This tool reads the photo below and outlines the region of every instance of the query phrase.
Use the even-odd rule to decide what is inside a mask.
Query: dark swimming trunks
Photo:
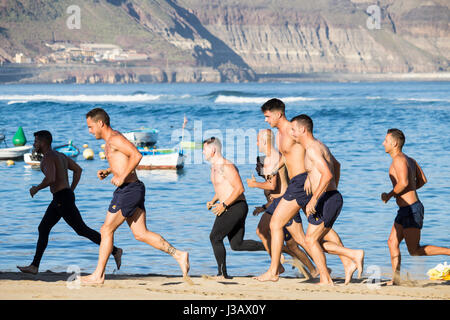
[[[314,225],[320,225],[323,221],[326,228],[331,228],[339,215],[343,205],[343,199],[341,194],[336,190],[325,192],[319,199],[315,207],[316,213],[308,217],[308,222]]]
[[[423,225],[424,213],[424,208],[421,202],[417,201],[411,205],[399,208],[397,215],[394,221],[399,224],[404,228],[415,228],[422,229]]]
[[[123,216],[127,218],[132,216],[137,208],[139,208],[145,211],[145,186],[142,181],[137,180],[137,181],[129,183],[125,183],[119,187],[114,191],[113,198],[111,202],[108,210],[112,213],[116,213],[117,211],[121,210]]]
[[[286,227],[290,226],[293,222],[294,221],[298,223],[302,223],[302,220],[300,215],[298,211],[293,218],[283,227],[285,241],[289,241],[292,237],[288,230],[287,231]],[[274,212],[276,208],[280,201],[281,201],[282,197],[278,197],[280,198],[275,198],[266,210],[266,211],[269,215],[273,215]]]
[[[291,201],[295,199],[297,203],[300,207],[304,208],[311,199],[311,195],[307,195],[304,189],[304,185],[307,177],[307,173],[305,172],[294,177],[290,180],[287,189],[282,197],[287,201]]]

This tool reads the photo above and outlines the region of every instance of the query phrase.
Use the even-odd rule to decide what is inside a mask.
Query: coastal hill
[[[399,73],[450,73],[450,3],[445,0],[385,0],[377,1],[355,0],[254,0],[250,1],[218,0],[0,0],[0,71],[0,82],[63,82],[84,83],[149,82],[252,81],[264,79],[300,77],[310,74],[346,74],[361,75]],[[117,46],[115,58],[99,58],[99,51],[83,49],[88,44],[105,44]],[[67,8],[74,5],[79,7],[79,28],[69,28],[68,23],[72,14]],[[373,20],[367,10],[374,3],[379,9],[379,20]],[[24,63],[15,63],[19,53],[28,58]],[[16,74],[12,79],[7,74]]]

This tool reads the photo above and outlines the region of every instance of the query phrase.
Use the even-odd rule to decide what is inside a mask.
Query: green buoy
[[[16,146],[21,146],[25,145],[27,141],[23,130],[20,126],[13,137],[13,144]]]

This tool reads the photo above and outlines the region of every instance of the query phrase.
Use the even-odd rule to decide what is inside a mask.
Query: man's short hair
[[[215,137],[211,137],[203,141],[202,145],[207,144],[205,145],[209,145],[211,144],[215,146],[221,153],[222,148],[222,144],[220,140],[219,139]]]
[[[390,128],[392,129],[388,129],[387,134],[390,134],[397,142],[400,149],[402,148],[405,142],[405,136],[402,131],[396,128]]]
[[[267,111],[280,111],[283,115],[285,112],[285,104],[280,100],[276,98],[274,98],[267,101],[261,106],[261,110],[263,113]]]
[[[313,122],[311,118],[307,115],[305,114],[301,114],[291,119],[291,122],[296,122],[301,125],[305,127],[308,131],[308,132],[312,133],[313,131]]]
[[[89,118],[90,118],[96,122],[100,120],[105,124],[108,126],[110,126],[110,120],[109,116],[105,110],[101,108],[95,108],[91,110],[86,114],[86,119]]]
[[[45,141],[50,145],[51,145],[52,141],[52,136],[50,132],[46,130],[42,130],[40,131],[34,132],[34,137],[38,139],[38,140]]]

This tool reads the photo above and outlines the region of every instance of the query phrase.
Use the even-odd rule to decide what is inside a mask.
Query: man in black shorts
[[[188,252],[177,250],[160,235],[147,229],[146,222],[146,212],[144,204],[145,196],[145,185],[137,178],[136,168],[142,158],[142,154],[138,151],[136,147],[119,132],[111,128],[109,115],[102,108],[94,108],[86,114],[86,122],[90,133],[94,135],[96,139],[105,139],[105,154],[110,167],[97,172],[97,176],[101,181],[111,174],[114,174],[110,182],[117,187],[107,213],[106,219],[101,229],[101,242],[97,267],[93,274],[81,278],[82,284],[103,284],[105,279],[105,270],[108,257],[113,247],[114,233],[122,223],[127,222],[136,239],[152,246],[172,256],[178,263],[182,271],[184,280],[191,281],[188,277],[189,267],[189,256]]]
[[[49,131],[44,130],[33,133],[35,137],[34,146],[35,151],[44,155],[40,165],[41,170],[46,176],[38,186],[34,186],[29,190],[32,197],[40,190],[49,187],[53,195],[53,200],[50,204],[39,226],[39,236],[35,256],[33,261],[30,266],[18,266],[19,270],[25,273],[37,274],[41,259],[47,246],[50,231],[58,222],[62,218],[75,230],[78,235],[85,237],[98,245],[101,243],[101,236],[98,232],[91,229],[85,224],[75,203],[75,198],[74,191],[80,179],[82,171],[81,167],[68,157],[61,153],[55,151],[51,148],[52,136]],[[122,249],[113,247],[112,254],[115,259],[118,270],[121,264]],[[71,186],[69,188],[68,170],[73,171],[73,178]]]
[[[306,243],[308,247],[308,252],[313,259],[320,273],[320,285],[334,285],[327,268],[324,250],[330,253],[347,257],[353,261],[353,267],[346,269],[346,277],[345,284],[349,282],[354,271],[358,269],[360,278],[363,271],[363,267],[364,251],[345,248],[327,240],[334,224],[342,209],[343,201],[341,194],[337,191],[340,175],[340,164],[331,153],[327,146],[313,137],[313,124],[312,119],[308,116],[303,114],[292,118],[291,134],[294,140],[305,148],[305,157],[304,159],[305,167],[312,190],[312,194],[307,202],[305,212],[308,218],[309,223],[306,235]]]
[[[211,162],[211,180],[214,186],[215,194],[212,200],[207,203],[207,209],[212,211],[216,216],[214,224],[210,234],[210,239],[218,267],[218,273],[215,279],[225,279],[229,278],[226,266],[226,253],[223,241],[224,237],[228,237],[232,251],[266,251],[261,242],[253,240],[244,240],[245,228],[245,222],[248,211],[248,207],[244,193],[244,188],[238,171],[234,164],[222,156],[221,150],[222,146],[218,138],[213,137],[203,142],[203,153],[207,161]],[[215,203],[219,201],[219,205]]]
[[[424,207],[418,197],[417,190],[423,186],[427,181],[424,173],[422,169],[416,161],[401,151],[405,142],[405,136],[401,130],[394,128],[388,130],[383,145],[386,151],[392,158],[392,162],[388,172],[394,189],[387,193],[382,193],[381,200],[386,204],[392,197],[396,197],[396,202],[399,208],[389,237],[388,244],[391,257],[393,276],[388,285],[396,285],[400,284],[400,275],[401,257],[399,247],[404,238],[410,255],[415,256],[450,255],[450,248],[434,246],[435,245],[420,245],[421,234],[421,230],[423,226],[424,212]]]

